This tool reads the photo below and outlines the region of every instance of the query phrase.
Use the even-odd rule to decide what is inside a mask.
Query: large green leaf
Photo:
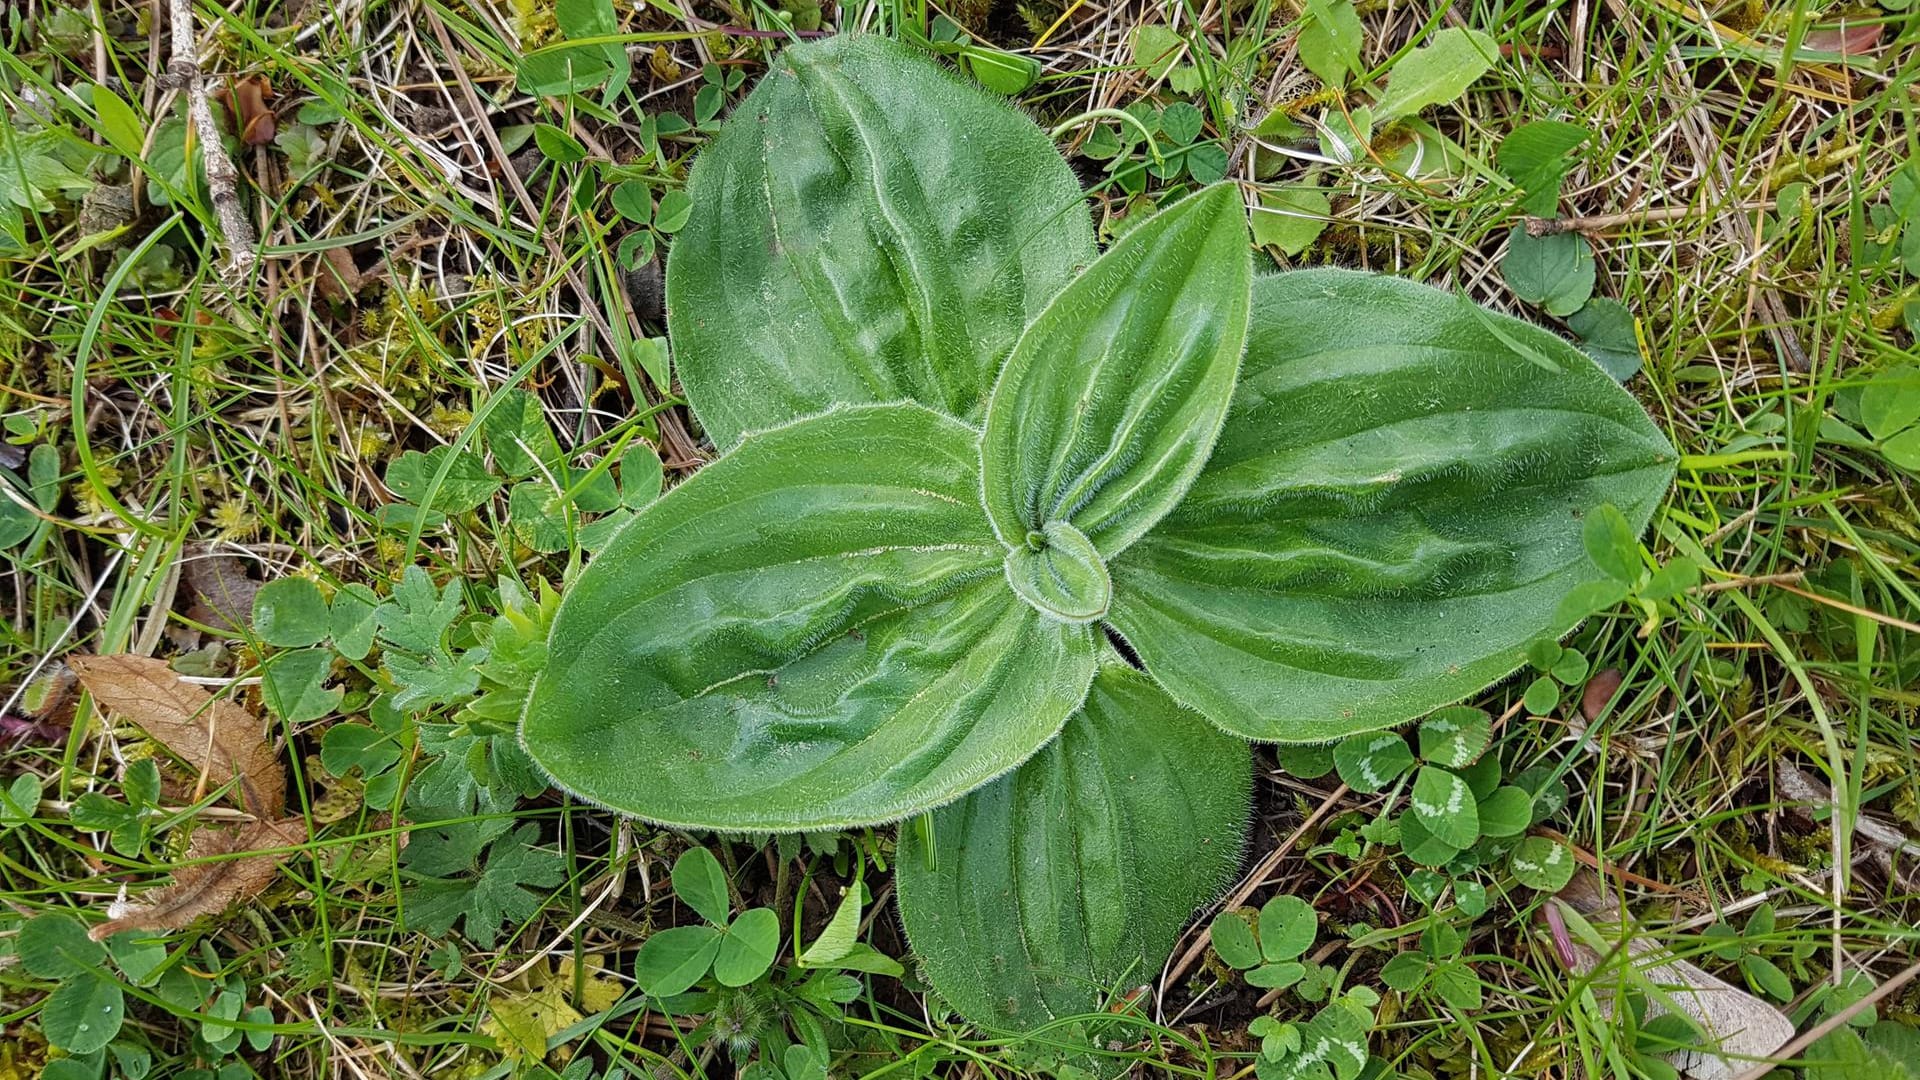
[[[1443,292],[1398,279],[1318,269],[1268,277],[1257,282],[1249,343],[1229,419],[1207,467],[1176,511],[1111,566],[1115,592],[1111,620],[1169,692],[1230,731],[1266,741],[1320,741],[1399,723],[1467,695],[1521,666],[1526,643],[1571,629],[1554,616],[1562,595],[1603,575],[1581,546],[1582,517],[1606,502],[1619,507],[1637,531],[1645,526],[1674,473],[1675,454],[1636,401],[1582,354],[1555,336]]]
[[[916,404],[848,407],[758,434],[638,514],[568,590],[550,635],[550,662],[533,687],[522,730],[526,748],[560,786],[594,802],[646,819],[687,827],[747,831],[839,828],[896,819],[953,799],[1011,769],[1051,738],[1080,703],[1094,668],[1091,630],[1045,620],[1010,594],[1000,572],[1001,554],[979,507],[975,432]]]
[[[1120,553],[1174,507],[1204,464],[1225,417],[1245,336],[1252,274],[1243,205],[1236,187],[1222,183],[1180,200],[1130,232],[1060,294],[1026,331],[1006,361],[988,407],[981,445],[984,503],[997,533],[1016,560],[1050,545],[1049,526],[1068,522],[1107,560]]]
[[[1153,982],[1194,909],[1216,896],[1238,866],[1249,808],[1250,756],[1246,745],[1179,707],[1144,675],[1128,667],[1102,666],[1083,710],[1070,720],[1062,735],[1016,772],[933,814],[931,849],[916,828],[903,828],[897,870],[900,910],[910,939],[935,987],[963,1016],[993,1028],[1031,1028],[1058,1017],[1098,1010],[1104,993]]]
[[[878,36],[843,36],[787,49],[696,162],[688,185],[694,211],[670,250],[666,296],[677,365],[694,410],[717,445],[730,446],[745,433],[839,404],[911,399],[956,416],[976,418],[1001,362],[1026,324],[1096,252],[1079,183],[1043,132],[1017,110],[913,50]]]

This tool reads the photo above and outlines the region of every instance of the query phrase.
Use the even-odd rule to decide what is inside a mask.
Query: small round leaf
[[[1539,638],[1528,646],[1526,655],[1529,664],[1540,672],[1548,672],[1558,663],[1564,652],[1563,647],[1552,638]]]
[[[611,198],[613,209],[628,221],[641,226],[651,223],[653,213],[651,189],[644,183],[637,181],[628,181],[620,184],[615,188]]]
[[[566,501],[562,492],[546,480],[528,480],[515,485],[509,493],[509,519],[515,533],[524,544],[536,551],[550,553],[565,550],[569,542]]]
[[[1262,955],[1253,931],[1247,921],[1236,912],[1226,911],[1216,916],[1211,926],[1210,935],[1214,949],[1223,961],[1236,969],[1247,970],[1258,966],[1262,961]]]
[[[717,927],[727,926],[731,907],[726,876],[716,857],[704,847],[695,847],[682,853],[673,866],[671,878],[676,896],[708,922]]]
[[[1401,847],[1404,854],[1416,864],[1432,867],[1444,866],[1460,854],[1461,849],[1435,838],[1414,812],[1407,812],[1399,817]]]
[[[1589,672],[1589,663],[1585,655],[1575,649],[1566,649],[1562,653],[1557,662],[1551,666],[1551,675],[1561,683],[1568,686],[1580,684],[1586,679]]]
[[[1374,732],[1349,737],[1337,745],[1334,751],[1335,765],[1341,780],[1356,792],[1368,794],[1384,790],[1415,763],[1414,756],[1401,736],[1392,732]]]
[[[1533,680],[1529,685],[1523,697],[1523,705],[1530,715],[1541,716],[1550,715],[1561,700],[1559,686],[1550,675],[1542,675]]]
[[[710,926],[697,925],[670,928],[655,933],[642,944],[635,959],[635,981],[650,996],[666,997],[685,992],[710,970],[720,950],[723,936],[721,931]]]
[[[1408,951],[1397,954],[1382,967],[1378,976],[1385,985],[1402,992],[1412,992],[1425,980],[1429,967],[1429,961],[1425,954],[1419,951]]]
[[[1571,853],[1564,845],[1544,837],[1532,836],[1521,840],[1512,853],[1509,864],[1516,880],[1528,887],[1547,892],[1555,892],[1564,887],[1571,879],[1575,866]]]
[[[1416,776],[1411,795],[1411,812],[1433,837],[1455,848],[1462,849],[1470,847],[1481,834],[1476,800],[1466,781],[1453,772],[1434,766],[1421,767]]]
[[[686,224],[692,214],[693,206],[691,198],[683,190],[673,190],[665,193],[660,197],[654,219],[654,226],[659,232],[669,234],[676,232]]]
[[[1583,528],[1583,543],[1589,556],[1597,566],[1617,581],[1630,585],[1636,581],[1643,570],[1639,544],[1634,530],[1622,512],[1611,504],[1603,504],[1590,512]]]
[[[619,492],[621,504],[631,509],[639,509],[656,500],[662,492],[664,476],[662,463],[658,454],[650,444],[636,440],[622,455],[619,468]]]
[[[49,1042],[75,1055],[90,1054],[105,1048],[120,1031],[125,1015],[123,991],[117,982],[86,974],[64,981],[47,1000],[40,1013],[41,1027]]]
[[[1481,835],[1497,838],[1518,835],[1531,825],[1534,807],[1533,797],[1522,788],[1505,784],[1480,801],[1478,808]]]
[[[715,978],[725,986],[742,986],[752,983],[766,973],[778,952],[780,934],[778,918],[772,909],[763,907],[746,910],[727,927],[713,966]]]
[[[1304,965],[1294,960],[1280,963],[1268,963],[1247,972],[1244,978],[1248,985],[1264,989],[1282,989],[1296,984],[1304,977],[1306,970]]]
[[[28,973],[42,978],[63,979],[85,974],[102,964],[107,956],[105,947],[91,939],[79,922],[63,914],[47,913],[32,918],[20,927],[15,942],[15,953]]]
[[[1482,710],[1467,706],[1455,706],[1437,710],[1420,724],[1418,734],[1421,758],[1432,764],[1453,769],[1463,768],[1477,760],[1491,741],[1492,719]]]
[[[1297,896],[1281,895],[1269,900],[1261,909],[1259,920],[1259,942],[1262,955],[1270,964],[1291,960],[1305,953],[1313,944],[1317,931],[1317,914],[1311,905]]]
[[[327,602],[314,582],[304,578],[293,577],[271,581],[261,587],[254,598],[253,621],[255,632],[268,644],[279,647],[295,648],[316,645],[325,640],[331,628]]]

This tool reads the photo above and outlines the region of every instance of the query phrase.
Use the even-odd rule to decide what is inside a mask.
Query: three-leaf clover
[[[1425,866],[1444,866],[1485,837],[1497,839],[1517,835],[1533,823],[1534,799],[1528,791],[1514,784],[1501,785],[1498,760],[1484,755],[1492,738],[1492,721],[1484,711],[1466,706],[1454,706],[1434,711],[1418,727],[1418,756],[1399,733],[1381,732],[1352,736],[1333,747],[1333,762],[1343,782],[1358,793],[1375,793],[1406,784],[1405,775],[1412,773],[1407,812],[1399,819],[1399,841],[1407,856]]]
[[[1860,391],[1859,414],[1874,444],[1890,463],[1908,471],[1920,472],[1920,367],[1908,364],[1894,367],[1875,375]],[[1920,227],[1909,229],[1909,235],[1920,236]]]
[[[778,951],[780,935],[778,917],[770,908],[750,908],[730,918],[731,904],[726,876],[717,859],[706,848],[690,848],[677,859],[671,873],[675,895],[704,919],[707,925],[683,925],[657,931],[644,941],[635,959],[635,979],[643,992],[662,998],[684,993],[711,972],[718,984],[731,987],[750,985],[768,971]]]
[[[1608,502],[1592,509],[1582,526],[1582,543],[1592,564],[1604,571],[1604,577],[1582,583],[1566,592],[1560,600],[1556,621],[1573,622],[1629,599],[1644,611],[1651,626],[1660,616],[1664,604],[1668,605],[1700,583],[1700,566],[1684,555],[1656,567],[1650,565],[1637,538],[1640,532],[1619,508]]]
[[[1461,933],[1451,924],[1436,917],[1422,933],[1417,946],[1394,955],[1381,969],[1380,978],[1388,986],[1406,993],[1414,993],[1427,986],[1449,1007],[1462,1011],[1479,1010],[1484,1003],[1484,986],[1471,966],[1459,956],[1465,943]]]
[[[1249,985],[1266,989],[1286,988],[1299,981],[1306,973],[1305,966],[1296,960],[1312,946],[1317,934],[1317,915],[1310,904],[1296,896],[1278,895],[1266,902],[1259,911],[1257,921],[1251,923],[1238,912],[1226,911],[1217,916],[1210,929],[1210,936],[1216,952],[1224,962],[1242,971]]]
[[[1551,715],[1561,700],[1563,686],[1570,688],[1584,685],[1591,668],[1586,656],[1578,650],[1544,638],[1529,646],[1526,654],[1529,665],[1540,674],[1528,684],[1523,697],[1523,704],[1529,714],[1539,716]]]
[[[106,970],[109,948],[91,938],[78,922],[64,914],[49,913],[36,916],[22,925],[13,948],[27,974],[58,982],[40,1010],[40,1026],[49,1041],[73,1054],[87,1054],[104,1049],[119,1032],[125,1017],[124,995],[120,983]]]
[[[1782,1002],[1793,999],[1794,993],[1792,981],[1782,969],[1760,951],[1775,932],[1778,914],[1772,904],[1761,904],[1749,914],[1743,927],[1738,930],[1726,921],[1715,922],[1704,929],[1703,936],[1712,942],[1711,951],[1720,959],[1734,963],[1753,991]]]
[[[1374,1017],[1358,987],[1321,1008],[1313,1018],[1301,1024],[1282,1024],[1269,1017],[1257,1018],[1249,1030],[1262,1038],[1262,1051],[1254,1066],[1259,1080],[1354,1080],[1365,1068],[1368,1060],[1366,1038]]]
[[[1230,159],[1220,141],[1204,136],[1205,115],[1191,103],[1179,101],[1158,109],[1149,102],[1139,102],[1125,110],[1132,122],[1095,125],[1081,149],[1084,156],[1105,162],[1112,183],[1130,195],[1144,192],[1148,175],[1170,183],[1185,177],[1204,185],[1224,178]]]

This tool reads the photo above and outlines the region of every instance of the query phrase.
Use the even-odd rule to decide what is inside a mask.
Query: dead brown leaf
[[[1846,25],[1813,29],[1806,33],[1802,42],[1803,49],[1810,51],[1835,52],[1844,57],[1859,56],[1872,52],[1879,43],[1886,23],[1878,21],[1869,21],[1850,26]]]
[[[360,271],[353,255],[346,247],[332,247],[323,250],[315,282],[316,289],[324,298],[337,303],[347,303],[353,300],[373,275]]]
[[[243,143],[249,146],[258,146],[272,143],[276,133],[275,116],[267,101],[274,96],[269,80],[263,75],[256,74],[242,79],[230,81],[228,103],[234,115],[236,128]]]
[[[162,660],[129,655],[105,656],[72,656],[67,661],[84,685],[104,707],[128,718],[179,758],[200,770],[207,783],[222,785],[237,777],[245,810],[266,821],[279,820],[286,811],[285,769],[263,735],[262,723],[242,707],[178,678]]]
[[[250,618],[254,598],[263,583],[247,575],[246,562],[234,556],[216,554],[189,558],[183,563],[182,576],[194,599],[187,613],[188,618],[223,631],[240,632]]]
[[[215,915],[262,892],[273,881],[287,853],[266,849],[286,848],[305,841],[306,829],[297,817],[279,821],[258,821],[233,829],[203,829],[196,833],[186,853],[187,861],[210,860],[183,867],[174,876],[174,883],[144,894],[140,902],[116,901],[109,909],[110,920],[91,928],[89,935],[97,942],[125,930],[165,931],[182,928],[201,916]]]
[[[1581,700],[1582,714],[1589,723],[1598,722],[1623,682],[1622,673],[1616,668],[1608,668],[1595,673],[1588,681],[1584,689]]]
[[[286,817],[286,782],[283,767],[265,737],[261,722],[245,709],[180,679],[162,660],[129,655],[68,657],[68,664],[103,707],[129,718],[176,756],[202,771],[203,783],[224,784],[237,777],[243,807],[260,819],[233,829],[204,828],[195,834],[186,855],[190,864],[176,872],[173,883],[147,893],[139,903],[117,902],[109,909],[110,919],[89,931],[96,941],[127,929],[172,930],[256,896],[274,880],[287,848],[304,842],[308,835],[302,819]]]

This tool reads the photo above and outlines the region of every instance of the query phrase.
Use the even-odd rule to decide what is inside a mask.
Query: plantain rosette
[[[933,984],[962,1015],[990,1028],[1027,1028],[1101,1008],[1105,991],[1153,980],[1187,919],[1224,887],[1238,865],[1250,799],[1250,740],[1317,743],[1399,724],[1474,693],[1520,667],[1527,643],[1571,630],[1559,601],[1603,575],[1581,545],[1582,516],[1610,503],[1643,529],[1671,480],[1676,455],[1633,398],[1559,337],[1443,292],[1396,279],[1329,269],[1255,277],[1239,191],[1216,184],[1166,206],[1097,256],[1085,204],[1067,164],[1024,115],[909,49],[878,37],[841,37],[788,49],[724,125],[688,182],[695,210],[668,257],[669,328],[689,402],[724,454],[636,516],[566,593],[522,726],[525,747],[562,788],[623,813],[674,826],[724,831],[819,830],[927,817],[903,832],[897,880],[905,928]]]

